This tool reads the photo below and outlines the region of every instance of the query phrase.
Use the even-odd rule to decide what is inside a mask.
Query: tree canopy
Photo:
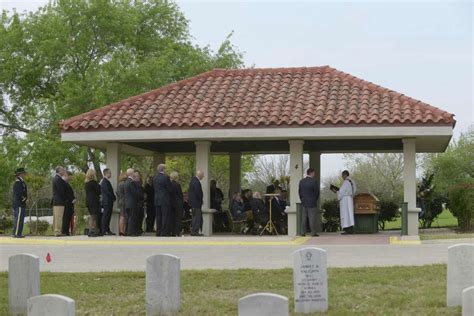
[[[61,120],[194,75],[215,68],[237,68],[243,66],[242,55],[230,41],[231,33],[214,53],[208,46],[200,47],[193,44],[189,29],[189,22],[176,4],[170,1],[151,0],[147,1],[117,0],[58,0],[30,13],[2,12],[0,30],[0,131],[0,153],[5,158],[0,161],[1,191],[5,192],[13,177],[13,170],[18,166],[23,166],[33,172],[47,174],[56,165],[62,164],[84,170],[92,164],[98,170],[104,154],[92,148],[81,147],[60,142],[58,124]]]

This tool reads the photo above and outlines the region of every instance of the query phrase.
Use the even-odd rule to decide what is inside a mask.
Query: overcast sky
[[[265,67],[290,67],[327,65],[433,105],[456,115],[457,122],[455,136],[474,122],[473,69],[473,3],[469,1],[410,2],[358,1],[306,1],[302,2],[288,1],[211,1],[177,1],[190,23],[191,33],[196,43],[203,46],[208,45],[214,49],[233,31],[232,42],[243,52],[246,66]],[[16,8],[18,12],[35,10],[49,1],[45,0],[0,0],[3,9],[10,10]],[[342,155],[324,155],[322,159],[322,177],[343,169]]]

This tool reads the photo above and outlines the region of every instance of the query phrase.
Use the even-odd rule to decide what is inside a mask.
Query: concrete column
[[[107,167],[111,170],[112,174],[111,181],[112,186],[115,193],[117,191],[118,179],[120,175],[121,169],[120,170],[121,160],[120,154],[121,148],[121,144],[117,143],[107,143],[106,154],[106,161]],[[117,203],[115,203],[113,212],[111,218],[110,227],[111,231],[119,235],[119,224],[120,210],[116,207]]]
[[[202,188],[203,192],[203,204],[202,208],[203,212],[203,227],[202,232],[206,235],[212,235],[212,219],[213,213],[208,211],[210,208],[210,175],[209,171],[210,159],[210,150],[211,142],[207,141],[201,141],[195,142],[196,150],[196,170],[200,170],[204,172],[204,177],[201,181]]]
[[[290,187],[289,194],[290,208],[288,212],[288,236],[296,236],[297,230],[297,220],[296,213],[297,207],[296,203],[300,203],[300,200],[298,192],[299,182],[303,177],[303,150],[304,140],[289,140],[290,148]]]
[[[313,151],[309,153],[309,165],[310,167],[315,169],[315,180],[317,181],[319,188],[319,192],[321,192],[320,187],[321,189],[321,152],[317,151]],[[317,204],[316,225],[316,231],[318,232],[322,232],[322,222],[321,201],[321,196],[318,200]]]
[[[418,214],[420,211],[420,209],[416,208],[416,139],[403,139],[403,147],[404,165],[403,169],[404,187],[404,201],[408,203],[408,235],[418,237]]]
[[[164,153],[162,153],[154,152],[153,155],[153,176],[156,172],[157,168],[158,165],[162,163],[164,164],[166,160],[166,157]]]
[[[230,196],[231,196],[236,192],[240,191],[241,187],[241,153],[239,152],[231,152],[233,153],[229,153],[229,165],[230,169],[229,186]]]

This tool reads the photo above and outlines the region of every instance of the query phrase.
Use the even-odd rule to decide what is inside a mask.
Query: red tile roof
[[[306,68],[250,69],[227,70],[217,69],[151,91],[68,119],[60,123],[62,131],[118,130],[123,129],[204,128],[258,127],[338,126],[423,125],[455,125],[454,115],[419,101],[337,70],[327,66]]]

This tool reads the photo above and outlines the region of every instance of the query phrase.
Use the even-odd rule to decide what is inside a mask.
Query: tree
[[[357,181],[358,192],[371,192],[380,199],[393,201],[399,203],[403,201],[403,157],[401,154],[389,153],[384,153],[380,154],[345,154],[344,156],[352,177]]]
[[[471,126],[469,130],[461,135],[458,140],[451,143],[445,153],[435,154],[426,156],[425,161],[425,169],[435,174],[434,183],[437,192],[441,194],[447,194],[449,201],[448,206],[450,210],[457,219],[461,230],[467,231],[474,229],[474,131],[474,126]]]
[[[104,161],[104,154],[98,149],[60,143],[58,121],[197,74],[215,68],[237,68],[243,66],[242,55],[231,43],[229,34],[215,53],[208,47],[200,47],[192,43],[189,31],[189,22],[175,3],[169,1],[151,0],[147,1],[117,0],[62,0],[52,2],[34,12],[20,14],[3,11],[1,16],[0,37],[0,128],[2,132],[0,151],[5,154],[2,163],[8,175],[0,190],[4,193],[14,178],[10,173],[16,165],[26,166],[31,172],[46,174],[56,165],[66,165],[84,171],[92,165],[100,175],[100,163]]]

